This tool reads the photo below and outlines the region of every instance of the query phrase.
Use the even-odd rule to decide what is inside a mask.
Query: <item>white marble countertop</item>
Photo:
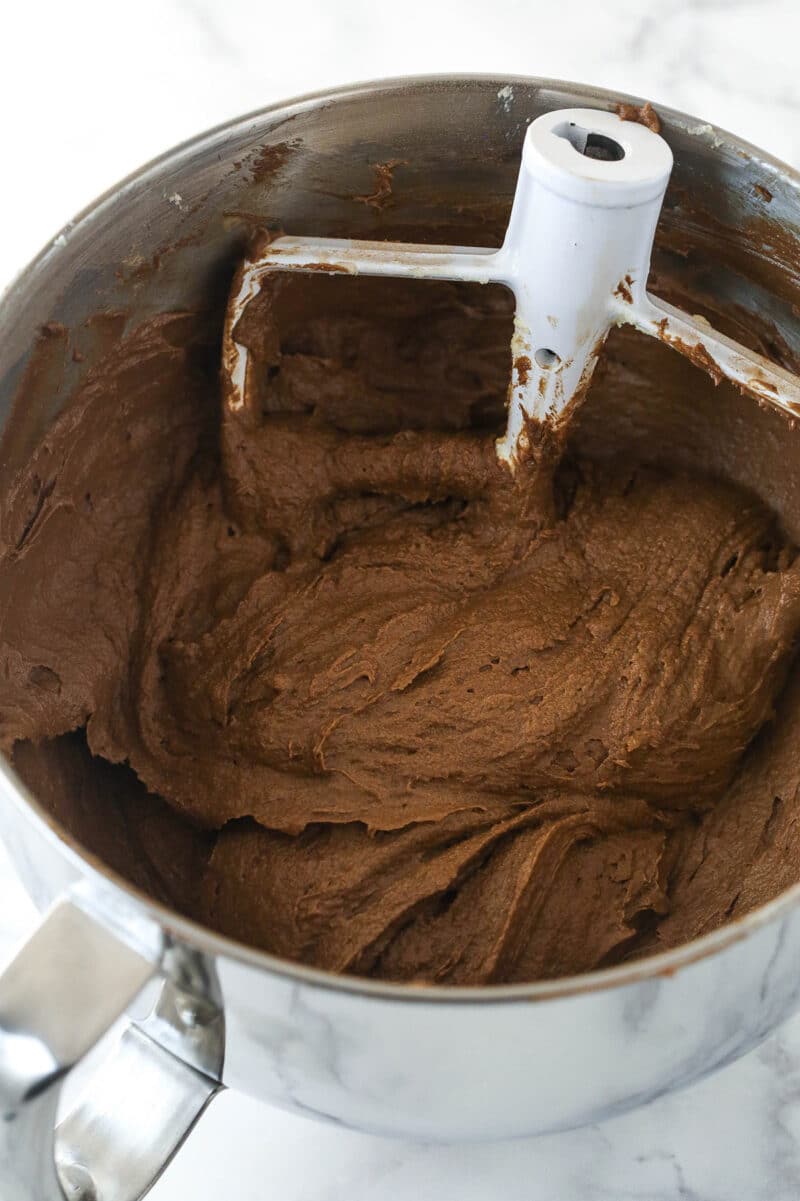
[[[579,80],[641,95],[723,125],[800,167],[800,7],[796,0],[609,0],[490,0],[407,0],[393,9],[363,0],[299,0],[277,7],[255,0],[141,0],[125,7],[101,0],[45,1],[4,10],[0,106],[5,167],[0,199],[0,283],[4,283],[85,203],[143,161],[181,139],[243,111],[327,85],[386,75],[449,71],[535,74]],[[756,1051],[714,1078],[636,1113],[583,1131],[511,1143],[451,1147],[392,1142],[310,1123],[229,1094],[214,1102],[200,1129],[152,1192],[153,1201],[203,1201],[221,1197],[244,1201],[421,1201],[455,1198],[463,1201],[796,1201],[800,1196],[800,1017]],[[34,913],[0,851],[0,957],[33,926]]]

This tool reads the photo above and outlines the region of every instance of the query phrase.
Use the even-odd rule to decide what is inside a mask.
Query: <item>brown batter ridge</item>
[[[233,414],[219,398],[216,335],[187,315],[164,315],[127,334],[97,362],[4,493],[0,541],[0,732],[24,780],[81,841],[143,889],[236,939],[311,965],[394,980],[459,984],[536,980],[593,969],[684,941],[746,911],[797,879],[800,706],[790,671],[800,627],[800,560],[769,507],[743,487],[660,455],[658,464],[608,446],[596,461],[580,442],[560,459],[541,455],[513,477],[494,457],[509,373],[510,311],[502,289],[318,277],[281,279],[251,305],[236,334],[249,345],[260,380],[246,409]]]
[[[620,102],[616,107],[616,114],[624,121],[631,121],[644,125],[657,135],[661,130],[661,119],[649,100],[641,106]]]

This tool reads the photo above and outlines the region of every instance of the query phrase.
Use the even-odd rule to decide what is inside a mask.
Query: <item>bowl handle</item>
[[[91,1088],[56,1128],[58,1097],[69,1073],[105,1034],[159,969],[68,899],[55,904],[0,978],[0,1197],[22,1201],[137,1201],[149,1191],[221,1086],[219,1082],[163,1048],[139,1026],[128,1022],[115,1046],[92,1077]]]

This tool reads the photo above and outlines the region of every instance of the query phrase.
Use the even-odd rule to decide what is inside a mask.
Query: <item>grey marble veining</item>
[[[209,1197],[231,1180],[231,1163],[238,1163],[237,1199],[255,1201],[274,1196],[311,1201],[403,1201],[453,1197],[466,1201],[501,1198],[511,1201],[713,1201],[795,1201],[800,1194],[800,1022],[796,1021],[757,1051],[717,1076],[638,1112],[582,1131],[513,1142],[464,1146],[440,1146],[399,1143],[341,1131],[253,1107],[232,1096],[223,1097],[205,1119],[204,1138],[187,1147],[163,1184],[163,1201],[184,1196],[202,1173]],[[210,1147],[215,1142],[226,1154],[215,1157]]]

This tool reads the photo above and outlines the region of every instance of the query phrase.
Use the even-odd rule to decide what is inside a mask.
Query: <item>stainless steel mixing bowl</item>
[[[0,1194],[15,1201],[52,1201],[60,1197],[129,1201],[143,1194],[218,1089],[229,1086],[290,1109],[365,1130],[441,1139],[521,1135],[593,1122],[686,1084],[750,1049],[800,1005],[800,886],[739,921],[667,954],[588,975],[538,984],[464,989],[407,987],[334,976],[285,962],[236,944],[169,912],[102,867],[50,819],[8,764],[0,764],[1,829],[23,881],[45,914],[40,927],[0,980]],[[40,325],[55,320],[74,328],[99,309],[126,309],[134,320],[175,307],[223,307],[231,271],[253,223],[263,220],[292,232],[372,236],[422,224],[451,234],[483,222],[488,234],[502,228],[511,199],[525,124],[546,109],[571,106],[613,107],[622,97],[570,84],[524,78],[446,77],[365,84],[280,105],[230,123],[170,152],[108,193],[61,233],[7,291],[0,313],[0,411],[4,422]],[[798,348],[796,237],[800,228],[800,181],[792,171],[730,135],[678,113],[659,110],[677,161],[656,258],[657,277],[679,291],[710,290],[722,307],[770,321],[789,352]],[[583,420],[578,435],[600,449],[607,424],[618,420],[632,444],[655,447],[666,434],[688,464],[736,462],[739,475],[779,507],[787,532],[800,541],[800,443],[780,415],[730,394],[721,403],[709,389],[664,411],[635,398],[599,421]],[[90,362],[69,362],[22,419],[1,463],[6,478],[24,461]],[[52,1135],[59,1089],[72,1068],[131,1004],[135,1012],[80,1103]],[[394,206],[381,211],[353,200],[370,192],[373,164],[393,157],[406,162]],[[727,455],[746,436],[749,455]]]

